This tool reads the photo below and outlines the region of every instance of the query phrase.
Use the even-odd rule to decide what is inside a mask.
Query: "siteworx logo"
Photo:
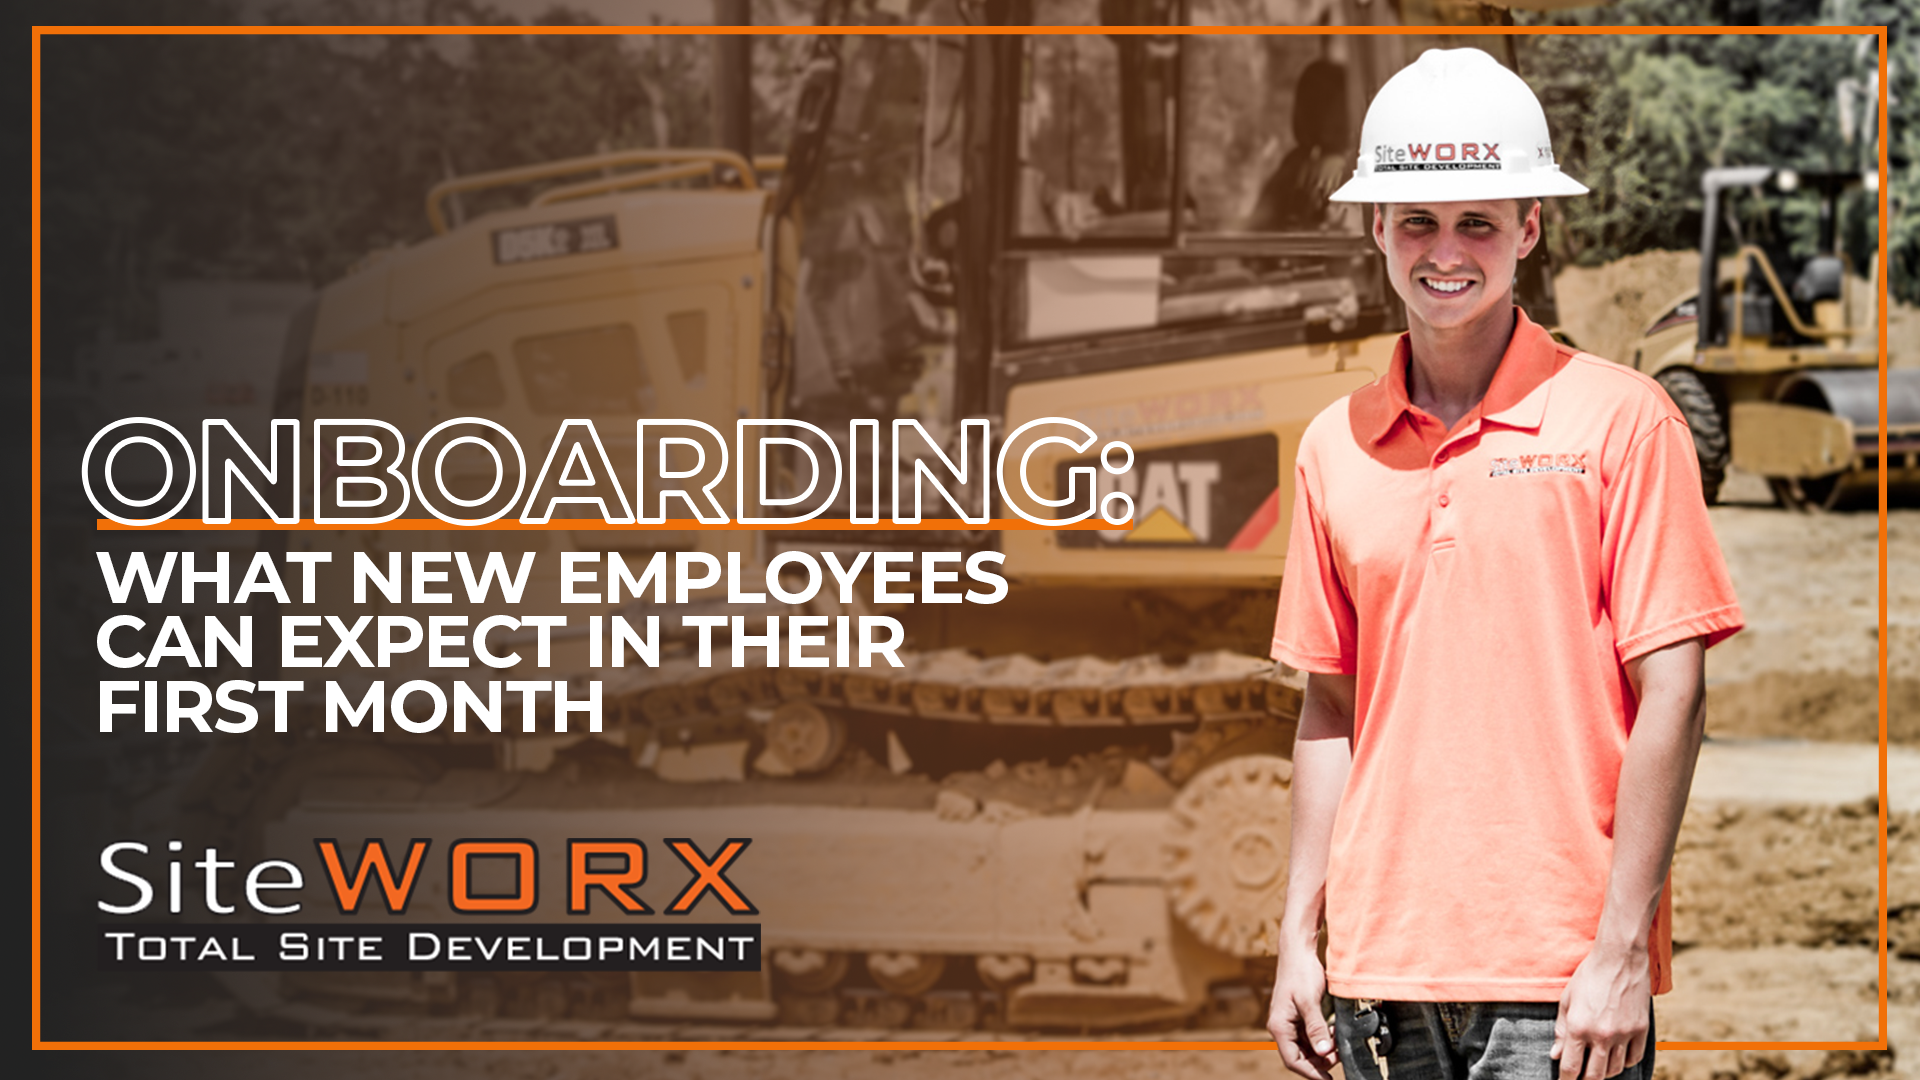
[[[1412,160],[1427,160],[1431,154],[1432,159],[1438,161],[1469,160],[1482,160],[1482,152],[1485,160],[1500,161],[1497,145],[1490,143],[1464,142],[1466,143],[1408,144],[1408,157]]]
[[[1498,143],[1470,141],[1469,142],[1411,143],[1403,145],[1381,144],[1374,148],[1373,157],[1375,168],[1385,171],[1429,169],[1448,163],[1457,168],[1499,168],[1502,161]]]
[[[322,869],[320,877],[340,915],[352,917],[383,903],[386,915],[405,915],[428,869],[429,839],[413,839],[403,847],[373,837],[362,841],[357,853],[330,837],[312,841]],[[445,898],[450,911],[463,915],[531,913],[539,906],[539,845],[525,838],[463,838],[451,842],[446,858]],[[596,899],[626,915],[654,915],[637,890],[649,880],[648,845],[633,838],[569,838],[566,844],[564,877],[567,915],[589,915]],[[204,871],[204,909],[211,915],[235,914],[240,905],[226,902],[238,891],[253,911],[275,917],[296,914],[304,904],[284,894],[305,889],[308,876],[297,863],[267,859],[238,874],[238,860],[224,858],[210,846],[193,867]],[[713,898],[730,916],[758,915],[758,911],[728,875],[752,840],[729,837],[711,856],[689,838],[665,838],[662,843],[689,875],[661,913],[674,916],[690,915],[703,898]],[[137,857],[150,855],[149,845],[131,841],[110,844],[101,852],[100,869],[135,892],[125,903],[103,898],[97,904],[106,915],[137,915],[155,905],[159,880],[167,883],[166,909],[176,915],[183,911],[182,854],[170,859],[164,869],[142,865]],[[495,863],[491,882],[480,866]],[[180,853],[184,844],[172,840],[168,850]],[[244,877],[244,888],[235,890],[234,878]]]
[[[1587,470],[1587,452],[1576,453],[1555,453],[1524,455],[1513,457],[1496,457],[1491,461],[1489,477],[1497,477],[1518,474],[1547,473],[1565,473],[1584,474]]]
[[[450,850],[450,905],[455,912],[517,914],[532,911],[538,903],[537,847],[529,840],[465,840],[455,841]],[[569,839],[567,886],[569,914],[588,915],[591,894],[597,891],[613,901],[627,915],[641,915],[653,913],[634,891],[647,879],[646,845],[631,839]],[[342,915],[356,912],[370,872],[378,875],[389,912],[404,913],[417,869],[431,841],[413,840],[397,883],[382,842],[373,839],[363,844],[357,868],[349,881],[335,841],[322,838],[314,842],[325,864],[329,882]],[[709,859],[690,839],[673,838],[664,843],[695,876],[665,909],[667,914],[687,915],[704,895],[711,893],[734,915],[758,914],[756,909],[722,873],[748,847],[750,839],[730,839]],[[511,892],[484,896],[473,886],[473,860],[485,857],[503,858],[513,865]],[[595,865],[595,859],[611,860],[613,865]]]
[[[241,914],[241,902],[260,916],[296,916],[309,874],[293,861],[267,858],[246,869],[211,846],[192,866],[204,872],[200,909],[183,921],[193,880],[183,873],[184,841],[169,841],[166,866],[140,865],[150,846],[133,840],[112,844],[102,851],[101,869],[137,894],[127,904],[101,898],[98,909],[111,916],[137,915],[162,903],[169,921],[113,921],[100,926],[97,957],[102,969],[205,971],[760,971],[762,926],[735,920],[759,913],[727,874],[751,840],[728,838],[710,856],[689,838],[666,838],[660,842],[688,872],[668,874],[679,891],[656,913],[674,918],[638,921],[525,919],[540,908],[539,844],[520,837],[452,840],[442,863],[428,858],[435,841],[416,838],[402,845],[371,837],[357,846],[319,837],[313,842],[321,865],[316,892],[329,893],[339,917],[313,921],[203,918]],[[563,873],[546,876],[561,889],[567,916],[656,914],[638,892],[648,879],[648,846],[635,838],[568,838]],[[689,918],[705,897],[707,912],[735,917],[721,922],[697,922]]]

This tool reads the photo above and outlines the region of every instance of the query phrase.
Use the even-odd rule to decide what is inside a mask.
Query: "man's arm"
[[[1335,816],[1351,766],[1355,683],[1353,676],[1311,674],[1308,679],[1295,743],[1291,792],[1291,834],[1286,902],[1279,933],[1277,969],[1268,1026],[1288,1069],[1311,1080],[1328,1080],[1338,1059],[1332,1036],[1320,1011],[1327,980],[1316,948],[1324,907],[1327,864]]]
[[[1640,703],[1621,769],[1616,797],[1613,852],[1605,901],[1593,948],[1575,971],[1560,1000],[1553,1054],[1560,1061],[1560,1080],[1575,1080],[1584,1074],[1586,1080],[1603,1080],[1640,1061],[1646,1046],[1651,989],[1649,946],[1650,929],[1668,873],[1704,730],[1703,693],[1704,641],[1696,637],[1629,660],[1625,668]]]

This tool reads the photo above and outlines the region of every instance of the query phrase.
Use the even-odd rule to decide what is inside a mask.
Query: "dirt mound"
[[[1682,954],[1675,959],[1675,990],[1656,1005],[1656,1035],[1663,1041],[1874,1041],[1878,1035],[1877,960],[1872,949],[1803,949],[1772,947],[1750,950],[1701,949]],[[1833,1051],[1812,1048],[1791,1050],[1672,1052],[1656,1054],[1656,1076],[1726,1080],[1735,1078],[1815,1080],[1822,1077],[1903,1075],[1893,1061],[1899,1052]]]
[[[1675,301],[1698,288],[1699,258],[1696,251],[1647,251],[1598,267],[1569,267],[1559,270],[1554,279],[1561,326],[1583,350],[1624,363],[1631,363],[1634,346],[1647,325]],[[1920,308],[1896,302],[1889,310],[1888,345],[1892,366],[1920,366]],[[1870,280],[1853,279],[1848,313],[1856,325],[1872,326],[1876,288]],[[1731,263],[1723,265],[1723,275],[1732,273]]]
[[[1824,1080],[1843,1077],[1864,1080],[1909,1075],[1895,1065],[1896,1051],[1846,1050],[1796,1050],[1792,1051],[1697,1051],[1674,1053],[1656,1059],[1655,1080]]]
[[[1683,295],[1698,288],[1699,259],[1696,251],[1648,251],[1598,267],[1567,267],[1555,275],[1555,291],[1562,327],[1580,347],[1596,355],[1630,364],[1634,344],[1650,321]]]
[[[1706,656],[1708,729],[1714,735],[1872,742],[1877,738],[1879,635],[1878,519],[1872,514],[1805,515],[1764,508],[1722,506],[1711,509],[1715,534],[1727,559],[1747,627]],[[1889,737],[1896,742],[1920,742],[1920,622],[1911,614],[1920,608],[1920,576],[1902,571],[1920,560],[1920,512],[1902,508],[1888,513],[1888,583]]]
[[[1877,943],[1878,862],[1877,809],[1872,799],[1837,807],[1718,804],[1690,806],[1677,843],[1674,864],[1674,940],[1677,949],[1704,948],[1736,949],[1780,946],[1873,948]],[[1891,814],[1888,823],[1889,943],[1895,956],[1920,960],[1920,814]]]
[[[1877,817],[1870,801],[1838,807],[1717,805],[1691,807],[1681,829],[1674,861],[1674,939],[1677,947],[1700,946],[1743,948],[1778,945],[1874,945],[1877,939]],[[1890,865],[1920,886],[1920,843],[1912,816],[1898,814],[1890,822]]]
[[[1878,738],[1878,682],[1870,675],[1828,671],[1806,672],[1778,671],[1763,673],[1751,679],[1711,686],[1707,692],[1707,731],[1713,736],[1751,738],[1793,738],[1822,741],[1873,742]],[[1891,678],[1888,687],[1889,742],[1920,743],[1920,679]]]

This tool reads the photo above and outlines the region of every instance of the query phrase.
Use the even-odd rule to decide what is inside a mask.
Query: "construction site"
[[[1139,3],[990,5],[999,22],[1089,26],[1085,34],[795,38],[783,44],[781,145],[757,145],[752,54],[715,39],[705,145],[620,148],[445,175],[418,195],[424,235],[376,249],[324,282],[169,282],[144,341],[96,335],[50,386],[44,821],[78,853],[48,858],[46,982],[48,1039],[89,1042],[430,1042],[440,1049],[158,1054],[141,1065],[160,1076],[356,1071],[394,1077],[1266,1076],[1284,1073],[1264,1028],[1287,855],[1292,744],[1305,675],[1265,658],[1292,513],[1294,454],[1313,415],[1379,376],[1405,323],[1361,211],[1325,199],[1348,168],[1365,105],[1386,78],[1428,47],[1479,46],[1526,77],[1500,9],[1326,4],[1329,26],[1394,17],[1392,35],[1181,35],[1173,25],[1224,20],[1232,5]],[[1707,654],[1707,735],[1671,874],[1675,989],[1655,1007],[1661,1042],[1872,1042],[1880,1036],[1879,733],[1886,724],[1889,1049],[1687,1049],[1661,1053],[1658,1076],[1716,1078],[1908,1075],[1920,1054],[1920,580],[1899,570],[1920,556],[1920,310],[1893,303],[1847,245],[1874,224],[1876,171],[1756,160],[1703,171],[1682,196],[1704,204],[1691,250],[1648,250],[1593,266],[1556,265],[1545,250],[1521,263],[1517,302],[1567,342],[1655,377],[1691,426],[1713,528],[1730,566],[1747,629]],[[745,600],[715,589],[673,605],[636,597],[594,611],[634,622],[690,610],[712,618],[721,643],[751,627],[884,618],[901,630],[897,667],[706,666],[707,639],[666,631],[651,662],[604,674],[604,726],[568,731],[529,695],[526,728],[349,737],[105,738],[62,719],[91,709],[94,628],[117,611],[198,615],[193,604],[110,605],[92,557],[181,548],[273,557],[538,554],[525,611],[556,616],[562,552],[641,565],[663,553],[751,567],[897,553],[922,598],[949,552],[963,589],[1004,574],[991,605],[908,603],[881,582]],[[291,859],[318,837],[754,837],[737,879],[765,929],[761,971],[702,975],[383,972],[112,973],[80,971],[100,839],[133,836]],[[615,463],[675,453],[644,421],[805,420],[817,436],[737,463],[768,511],[814,493],[831,458],[835,497],[816,512],[846,528],[723,530],[101,532],[77,492],[79,437],[136,413],[192,431],[208,416],[264,433],[270,420],[364,424],[422,444],[452,420],[481,417],[501,434],[439,451],[444,486],[494,516],[507,441],[542,448],[578,416],[592,416]],[[999,503],[965,469],[979,442],[1054,416],[1128,444],[1126,471],[1081,448],[1026,446],[1047,484]],[[973,505],[1050,519],[1124,495],[1130,527],[993,531],[962,518]],[[582,687],[599,639],[541,632],[541,677]],[[322,592],[302,613],[425,618],[416,604]],[[388,679],[481,684],[400,660]],[[318,731],[320,701],[294,695],[294,733]],[[280,678],[275,660],[191,677]],[[944,507],[919,500],[924,475],[950,477]],[[794,1051],[753,1042],[912,1043]],[[707,454],[678,474],[702,482],[726,470]],[[1168,24],[1168,33],[1098,33],[1095,24]],[[463,1042],[566,1042],[566,1048],[496,1050]],[[605,1050],[593,1042],[729,1045]],[[461,600],[433,615],[492,615]]]

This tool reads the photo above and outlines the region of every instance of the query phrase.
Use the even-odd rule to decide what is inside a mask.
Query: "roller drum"
[[[1809,510],[1831,509],[1847,501],[1871,499],[1876,490],[1880,450],[1880,373],[1875,367],[1805,370],[1782,384],[1776,398],[1780,403],[1816,409],[1848,421],[1853,431],[1853,454],[1846,470],[1816,478],[1772,479],[1775,490],[1788,505]],[[1887,372],[1887,460],[1890,487],[1909,486],[1920,482],[1920,371],[1902,369]]]

